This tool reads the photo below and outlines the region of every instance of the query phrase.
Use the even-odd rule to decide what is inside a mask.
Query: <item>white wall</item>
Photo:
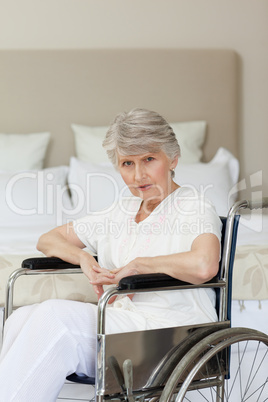
[[[63,48],[121,48],[162,47],[173,48],[180,47],[203,48],[232,48],[240,55],[241,65],[241,110],[240,121],[241,149],[240,160],[242,167],[242,177],[246,178],[248,187],[250,187],[249,177],[259,170],[263,170],[263,183],[268,196],[268,51],[268,0],[95,0],[0,0],[0,49]]]

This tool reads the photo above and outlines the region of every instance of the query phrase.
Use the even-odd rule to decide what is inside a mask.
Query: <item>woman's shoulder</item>
[[[174,210],[175,208],[174,219],[178,219],[181,225],[184,224],[191,226],[186,226],[192,230],[193,230],[194,235],[205,233],[214,233],[220,240],[221,234],[221,221],[212,202],[202,193],[191,187],[180,187],[175,195]]]
[[[174,192],[174,196],[173,201],[175,207],[179,207],[178,210],[189,211],[196,211],[194,212],[200,211],[211,210],[216,213],[215,207],[211,201],[207,198],[203,192],[199,191],[193,186],[181,186]]]
[[[195,203],[205,199],[204,195],[193,186],[180,186],[174,193],[173,199],[175,203],[182,202],[189,204]]]
[[[174,192],[175,197],[184,198],[198,199],[202,198],[202,193],[193,186],[185,185],[186,186],[181,186],[177,188]]]

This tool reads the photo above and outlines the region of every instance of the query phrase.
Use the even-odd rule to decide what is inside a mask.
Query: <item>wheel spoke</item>
[[[235,383],[238,376],[239,376],[240,392],[241,400],[242,402],[242,388],[241,371],[241,367],[246,351],[248,343],[247,341],[241,358],[240,355],[240,344],[237,345],[238,349],[237,353],[238,355],[238,361],[239,363],[233,380],[232,381],[232,385],[230,389],[230,393],[228,395],[228,399],[229,399],[231,395],[234,388]]]
[[[260,390],[261,390],[259,395],[258,398],[257,400],[256,398],[256,402],[258,402],[266,385],[268,381],[268,379],[266,379],[266,381],[254,391],[249,395],[248,396],[245,400],[244,398],[243,401],[245,401],[245,402]]]
[[[244,396],[246,395],[251,386],[253,382],[256,377],[256,376],[260,369],[263,362],[267,355],[268,350],[267,349],[261,361],[256,369],[255,373],[252,378],[249,384],[249,379],[247,385],[245,389]],[[257,350],[256,350],[254,359],[251,370],[249,378],[250,378],[251,375],[253,371],[253,368],[255,364],[257,356],[257,352],[259,349],[260,344],[259,343]]]
[[[203,398],[204,399],[208,402],[210,402],[209,399],[207,399],[205,395],[199,390],[198,391],[198,392]]]
[[[258,343],[258,348],[257,346],[255,354],[252,364],[251,369],[249,374],[247,383],[245,389],[244,395],[246,395],[247,391],[250,387],[250,386],[252,383],[253,382],[255,375],[250,383],[250,378],[252,374],[253,370],[256,360],[257,354],[259,349],[260,343]]]

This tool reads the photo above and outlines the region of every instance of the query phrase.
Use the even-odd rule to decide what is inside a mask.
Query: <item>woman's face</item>
[[[173,182],[170,170],[176,167],[178,158],[176,157],[172,162],[163,151],[155,153],[146,153],[144,154],[127,156],[118,154],[118,164],[119,170],[123,179],[129,188],[133,195],[141,198],[146,201],[160,202],[170,194],[178,186]]]

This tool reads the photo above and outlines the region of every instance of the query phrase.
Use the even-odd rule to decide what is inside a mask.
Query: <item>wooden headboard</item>
[[[50,131],[52,138],[46,159],[46,166],[55,166],[69,163],[69,157],[75,154],[73,136],[70,125],[74,123],[88,125],[108,125],[119,111],[126,111],[136,107],[143,107],[160,112],[169,122],[199,120],[206,120],[208,124],[207,136],[204,151],[204,161],[211,159],[219,146],[223,146],[238,156],[238,57],[233,50],[155,49],[103,50],[0,50],[0,132],[15,133],[24,133]]]

